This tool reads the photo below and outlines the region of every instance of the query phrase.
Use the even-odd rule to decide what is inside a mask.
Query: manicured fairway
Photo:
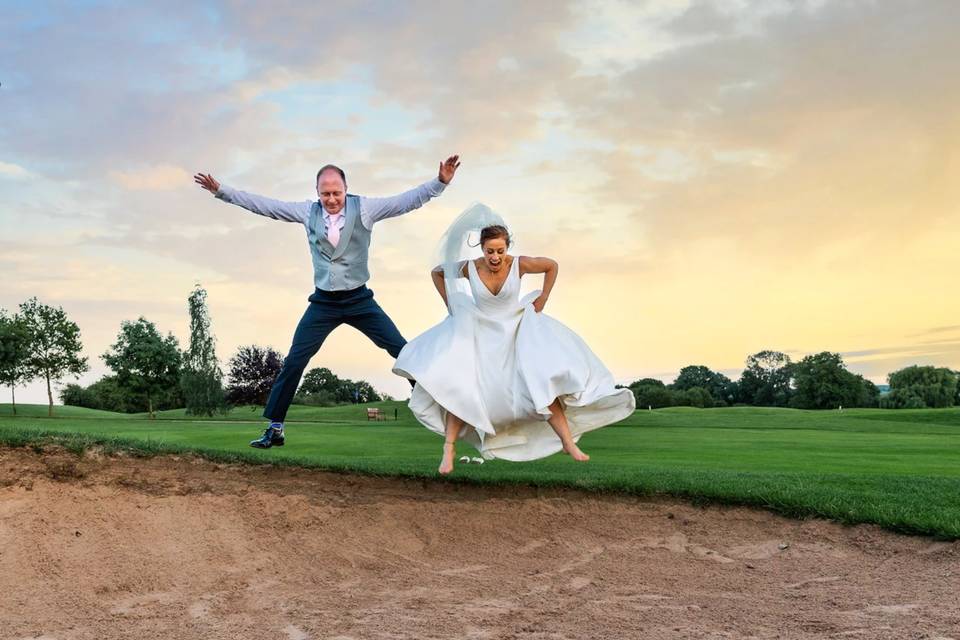
[[[561,455],[530,463],[491,462],[459,466],[450,481],[535,484],[643,494],[662,493],[695,499],[760,506],[793,516],[817,515],[849,523],[870,522],[900,531],[960,539],[960,409],[933,410],[813,412],[782,409],[738,408],[705,410],[678,408],[638,412],[624,422],[584,436],[580,444],[594,459],[581,465]],[[12,418],[9,405],[0,405],[0,441],[15,445],[34,442],[58,433],[68,446],[78,447],[96,443],[120,447],[133,446],[149,453],[193,450],[216,459],[288,464],[389,475],[435,477],[442,440],[416,423],[403,403],[376,403],[392,418],[386,422],[367,422],[365,405],[329,408],[294,407],[288,417],[287,446],[266,451],[253,450],[246,445],[264,426],[255,408],[240,408],[218,419],[189,420],[181,411],[162,412],[157,420],[57,406],[57,417],[47,419],[45,406],[18,407],[20,417]],[[466,445],[460,445],[459,455],[475,453]]]

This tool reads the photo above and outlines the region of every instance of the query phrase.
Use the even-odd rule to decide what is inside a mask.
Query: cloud
[[[958,47],[948,25],[960,18],[960,5],[948,2],[909,3],[909,7],[879,3],[780,3],[775,11],[757,14],[757,3],[744,3],[739,11],[729,4],[695,3],[663,29],[713,34],[640,60],[619,74],[596,74],[564,90],[564,100],[575,116],[580,135],[609,143],[609,148],[591,150],[587,155],[603,176],[596,191],[604,202],[629,208],[637,233],[670,240],[666,247],[725,234],[762,260],[780,264],[857,243],[877,262],[906,237],[927,237],[935,220],[956,217],[960,195],[960,160],[953,150],[960,139],[960,128],[952,114],[960,95],[954,86],[943,91],[942,79],[960,72]],[[747,30],[730,26],[743,18],[752,24]]]
[[[936,334],[947,333],[960,332],[960,325],[949,325],[945,326],[942,326],[930,328],[915,334],[911,337],[927,336]]]
[[[129,190],[164,190],[184,188],[192,184],[192,174],[183,168],[169,165],[158,165],[137,170],[125,171],[114,170],[109,172],[108,176]]]
[[[31,173],[22,167],[14,163],[0,162],[0,177],[19,179],[25,179],[31,177]]]
[[[532,3],[488,2],[476,5],[421,3],[401,5],[372,2],[329,7],[320,18],[312,6],[295,2],[276,3],[266,16],[233,7],[223,14],[232,46],[249,47],[250,54],[266,66],[280,66],[295,73],[335,79],[344,68],[368,72],[375,107],[393,103],[412,109],[426,109],[427,117],[415,127],[421,137],[443,140],[444,150],[452,147],[467,153],[502,153],[537,135],[542,109],[556,97],[556,87],[574,74],[578,63],[558,46],[559,37],[573,18],[565,5],[550,2],[548,20],[543,6]],[[349,24],[345,29],[324,29],[324,25]],[[318,29],[325,35],[315,38]],[[507,55],[510,64],[501,64]]]
[[[960,353],[960,340],[946,340],[934,342],[926,342],[918,344],[876,348],[842,352],[843,357],[852,361],[862,361],[881,356],[886,357],[896,355],[906,359],[918,356],[934,356]]]

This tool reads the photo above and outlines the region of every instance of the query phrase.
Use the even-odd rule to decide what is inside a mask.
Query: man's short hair
[[[333,170],[337,172],[341,177],[345,186],[346,186],[346,180],[345,173],[342,169],[335,165],[331,164],[327,164],[322,167],[317,173],[317,181],[319,182],[320,177],[325,171],[329,170]]]

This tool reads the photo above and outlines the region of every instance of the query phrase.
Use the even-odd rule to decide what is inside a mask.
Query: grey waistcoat
[[[314,270],[315,287],[322,290],[335,291],[354,289],[366,283],[369,278],[368,261],[368,251],[372,233],[364,226],[360,218],[360,197],[347,194],[344,208],[345,222],[336,248],[328,241],[320,203],[315,201],[311,208],[307,225],[308,237]]]

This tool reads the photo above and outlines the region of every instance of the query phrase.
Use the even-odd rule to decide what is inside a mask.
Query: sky
[[[205,171],[232,187],[286,200],[315,199],[314,176],[320,166],[332,162],[346,169],[351,192],[375,197],[398,193],[435,177],[440,159],[459,152],[463,164],[447,192],[426,207],[374,227],[369,286],[408,340],[440,321],[446,312],[429,279],[437,242],[453,217],[476,201],[503,215],[517,240],[516,253],[554,257],[561,272],[545,311],[578,332],[623,384],[645,376],[671,381],[683,365],[702,364],[737,378],[748,355],[764,349],[783,350],[795,360],[823,350],[841,353],[850,369],[882,384],[889,372],[913,363],[960,368],[960,300],[956,292],[960,246],[960,3],[950,0],[756,0],[393,2],[53,2],[0,0],[0,307],[11,311],[31,296],[63,309],[78,324],[91,369],[79,382],[89,384],[109,372],[100,357],[115,340],[122,321],[145,317],[187,346],[187,297],[197,282],[205,288],[222,362],[243,345],[271,346],[285,354],[313,287],[309,251],[302,225],[272,221],[216,200],[192,182],[194,172]],[[391,358],[350,327],[340,327],[311,362],[403,398],[407,383],[390,373]],[[45,402],[45,386],[34,382],[16,393],[21,402]]]

